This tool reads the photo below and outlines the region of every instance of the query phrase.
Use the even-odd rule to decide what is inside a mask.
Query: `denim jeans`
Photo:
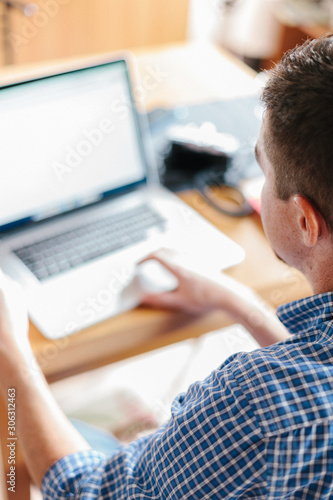
[[[93,425],[87,423],[80,420],[74,419],[70,419],[72,423],[75,427],[85,439],[92,448],[97,451],[109,455],[113,453],[113,451],[122,446],[120,442],[110,433]]]

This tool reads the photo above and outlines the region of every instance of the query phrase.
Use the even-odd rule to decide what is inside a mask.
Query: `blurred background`
[[[209,39],[228,49],[246,62],[256,70],[268,68],[281,57],[283,51],[296,45],[308,37],[318,37],[333,26],[333,0],[36,0],[32,2],[25,0],[0,0],[1,37],[0,58],[0,66],[66,58],[90,54],[179,42],[196,39]]]

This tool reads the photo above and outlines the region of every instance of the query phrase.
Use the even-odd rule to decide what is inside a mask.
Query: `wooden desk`
[[[35,353],[49,381],[52,381],[127,357],[191,337],[197,336],[230,323],[230,319],[223,313],[215,312],[200,318],[195,318],[179,313],[139,308],[99,324],[80,333],[55,342],[45,339],[31,324],[30,337]],[[150,51],[137,51],[140,71],[143,83],[143,93],[148,106],[187,104],[217,99],[237,97],[254,91],[253,75],[248,69],[210,45],[197,43],[183,46],[170,46]],[[183,199],[224,232],[246,249],[246,260],[241,264],[227,272],[246,284],[254,287],[257,292],[275,307],[284,302],[310,294],[311,290],[305,279],[282,263],[274,255],[263,233],[260,221],[257,216],[236,219],[221,215],[212,208],[195,192],[186,192],[179,194]],[[1,412],[1,438],[6,439],[6,421],[4,412]],[[149,85],[144,85],[146,75],[151,74],[155,72],[155,81]],[[29,497],[25,491],[16,497],[22,500]],[[3,458],[5,464],[7,459],[5,451]]]

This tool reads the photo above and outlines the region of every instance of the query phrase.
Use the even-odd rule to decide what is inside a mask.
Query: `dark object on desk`
[[[167,146],[164,161],[167,170],[175,169],[188,170],[190,174],[209,168],[215,165],[226,170],[227,166],[227,160],[231,158],[239,150],[240,144],[239,140],[231,134],[218,132],[214,123],[206,121],[199,126],[195,124],[177,125],[170,128],[166,131]]]
[[[225,178],[225,172],[218,167],[213,167],[213,168],[200,172],[195,176],[194,185],[204,199],[217,210],[223,214],[235,217],[239,217],[248,215],[252,213],[253,209],[246,199],[243,193],[236,185],[238,184],[226,183]]]
[[[160,177],[163,184],[173,191],[184,189],[193,188],[195,175],[202,169],[214,167],[218,165],[225,169],[227,183],[237,184],[241,180],[255,177],[260,174],[260,170],[256,162],[253,151],[259,132],[261,124],[261,108],[258,95],[224,101],[210,102],[198,105],[168,109],[158,108],[148,114],[155,153]],[[191,124],[200,128],[206,121],[214,125],[219,133],[231,135],[239,141],[239,158],[230,163],[225,159],[210,156],[206,158],[208,164],[204,165],[204,157],[193,162],[193,157],[188,156],[185,162],[184,153],[177,148],[172,150],[168,138],[168,131],[175,126],[187,126]]]
[[[247,202],[244,196],[237,186],[237,180],[242,177],[238,170],[244,170],[251,159],[248,155],[241,154],[239,141],[233,135],[217,133],[215,125],[206,121],[201,127],[190,125],[172,127],[168,135],[168,150],[163,163],[169,172],[173,170],[176,172],[180,169],[193,177],[194,173],[193,186],[198,190],[205,200],[222,213],[233,216],[245,216],[252,212],[252,208]]]
[[[157,109],[150,113],[149,117],[154,147],[161,179],[163,184],[175,191],[183,189],[197,188],[205,199],[218,210],[229,215],[238,216],[246,215],[252,211],[238,187],[242,180],[254,178],[262,173],[254,157],[254,146],[258,136],[261,124],[261,109],[258,95],[225,101],[212,102],[194,106],[171,109]],[[227,186],[228,195],[219,199],[217,186]],[[205,132],[204,127],[210,127],[206,143],[202,139],[201,131]],[[193,138],[197,137],[197,144]]]
[[[225,172],[227,168],[227,155],[222,155],[218,156],[205,151],[200,152],[194,151],[179,143],[172,142],[169,146],[164,159],[164,164],[167,171],[173,171],[176,173],[180,171],[187,173],[191,177],[196,173],[213,166],[218,166]]]

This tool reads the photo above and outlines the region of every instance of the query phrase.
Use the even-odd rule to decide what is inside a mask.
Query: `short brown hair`
[[[320,38],[308,41],[285,54],[279,64],[270,72],[270,76],[263,93],[262,100],[268,112],[268,128],[265,137],[264,147],[275,172],[277,196],[286,201],[292,194],[300,194],[308,198],[324,218],[329,229],[333,234],[333,40],[333,33],[328,33]]]

